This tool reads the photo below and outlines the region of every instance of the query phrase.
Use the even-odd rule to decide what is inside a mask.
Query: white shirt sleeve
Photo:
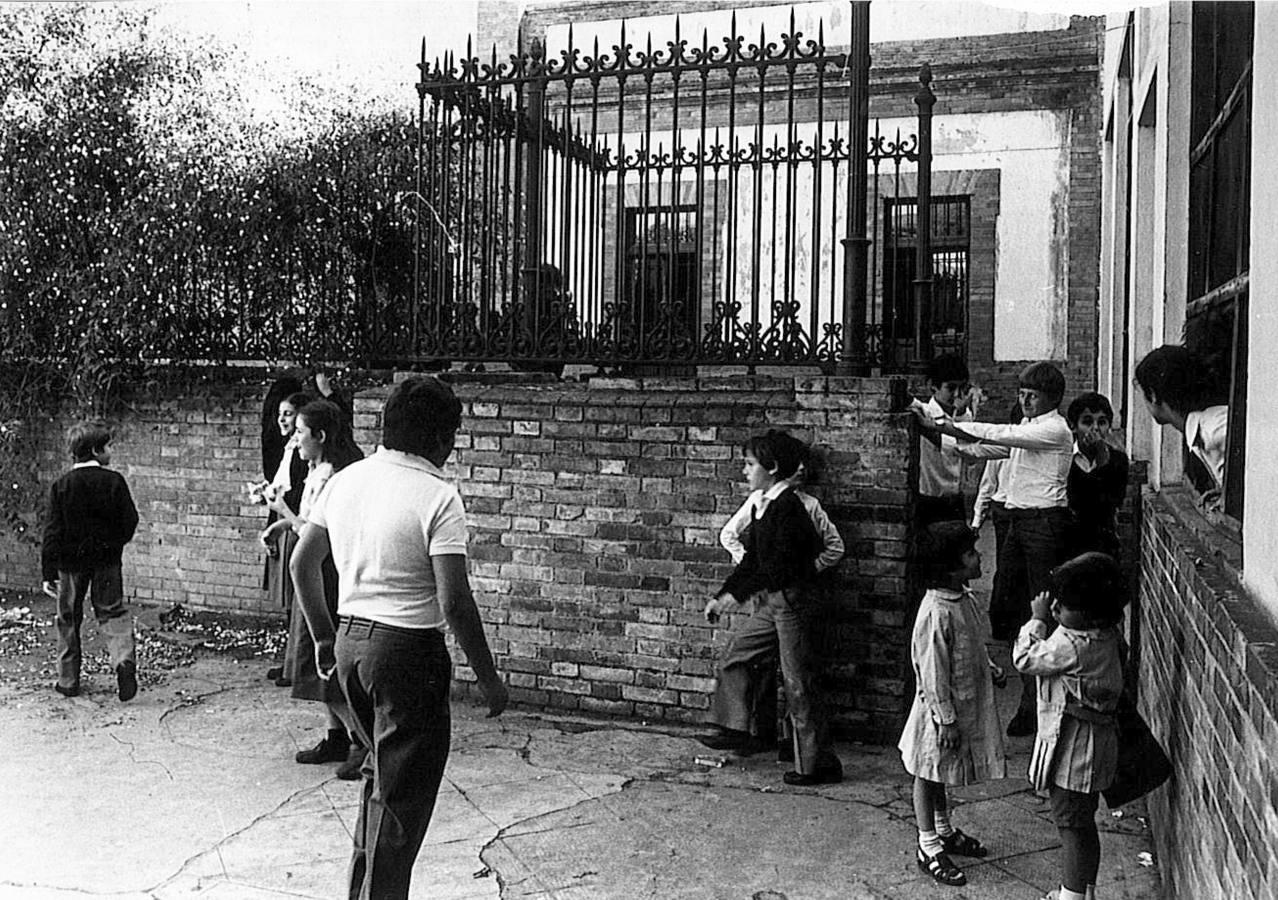
[[[823,549],[816,559],[814,564],[817,572],[823,572],[834,566],[844,555],[845,547],[842,537],[818,501],[814,503],[809,510],[810,516],[823,543]]]
[[[972,529],[979,529],[984,520],[986,510],[998,488],[1000,470],[1003,464],[1002,460],[991,460],[986,462],[985,468],[982,473],[974,506],[974,511],[971,525]]]
[[[984,442],[997,444],[1005,447],[1048,452],[1056,451],[1072,453],[1073,441],[1072,434],[1058,423],[1055,417],[1042,417],[1019,424],[967,423],[955,422],[955,427]]]
[[[749,495],[740,508],[730,517],[721,530],[719,537],[720,543],[729,553],[734,563],[740,563],[744,557],[745,551],[741,536],[751,520],[751,512],[758,496],[762,492],[756,491]]]

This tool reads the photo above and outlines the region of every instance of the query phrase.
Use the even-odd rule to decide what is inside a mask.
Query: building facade
[[[1278,83],[1278,55],[1269,39],[1278,36],[1278,7],[1265,3],[1169,3],[1110,17],[1105,55],[1099,389],[1111,395],[1133,458],[1147,460],[1149,482],[1141,506],[1140,591],[1133,607],[1141,705],[1175,763],[1174,779],[1151,797],[1150,812],[1167,896],[1211,898],[1278,897],[1278,862],[1272,837],[1278,830],[1278,770],[1269,751],[1278,735],[1278,530],[1274,527],[1278,466],[1267,445],[1278,432],[1278,415],[1263,399],[1266,367],[1274,361],[1278,321],[1266,302],[1278,280],[1268,219],[1278,200],[1278,180],[1263,164],[1269,137],[1278,137],[1278,116],[1262,100]],[[1216,497],[1187,452],[1182,434],[1155,422],[1133,377],[1137,362],[1155,346],[1183,343],[1200,356],[1219,403],[1228,403],[1228,440],[1222,493]]]

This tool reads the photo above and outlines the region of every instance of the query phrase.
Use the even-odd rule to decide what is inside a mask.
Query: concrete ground
[[[784,766],[762,755],[712,768],[696,761],[710,754],[687,732],[630,723],[553,717],[519,709],[490,721],[475,707],[459,704],[444,790],[415,872],[412,897],[458,900],[596,900],[645,897],[750,900],[897,898],[1037,898],[1056,883],[1058,843],[1044,804],[1023,782],[1028,738],[1011,742],[1016,778],[957,792],[957,823],[992,847],[988,860],[963,862],[970,880],[965,889],[937,886],[916,872],[909,783],[894,749],[840,745],[847,781],[815,790],[788,788],[780,782]],[[341,897],[359,786],[334,779],[333,766],[298,766],[291,755],[319,738],[324,721],[316,705],[291,700],[262,677],[266,660],[203,652],[166,671],[146,671],[140,696],[122,705],[107,671],[86,676],[84,696],[66,700],[50,690],[48,647],[27,648],[46,657],[43,671],[0,670],[0,898],[112,897],[127,900]],[[1141,900],[1158,896],[1156,871],[1141,859],[1151,846],[1138,810],[1117,818],[1101,810],[1103,858],[1099,897]],[[153,633],[156,610],[139,610],[143,636]],[[1002,702],[1015,704],[1014,687]]]

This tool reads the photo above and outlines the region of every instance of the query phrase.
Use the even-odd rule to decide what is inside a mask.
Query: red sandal
[[[920,870],[941,884],[952,886],[961,886],[966,884],[967,880],[965,875],[944,852],[931,856],[926,855],[920,847],[917,852],[917,864]]]

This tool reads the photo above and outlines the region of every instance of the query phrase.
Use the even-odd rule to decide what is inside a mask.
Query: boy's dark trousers
[[[81,667],[81,645],[80,630],[83,620],[86,594],[91,603],[100,628],[105,635],[113,670],[126,661],[135,662],[135,649],[132,619],[124,605],[121,565],[117,563],[83,571],[58,571],[59,587],[56,602],[56,621],[59,651],[59,670],[58,685],[65,689],[79,689]]]
[[[752,670],[762,658],[779,653],[789,715],[793,727],[796,746],[796,770],[804,774],[813,774],[817,768],[819,748],[818,716],[811,691],[810,664],[810,612],[795,591],[763,591],[751,599],[755,611],[733,635],[723,660],[710,711],[710,721],[722,727],[739,731],[749,731],[753,711]]]
[[[1017,627],[1029,620],[1031,599],[1048,588],[1048,576],[1053,568],[1068,558],[1072,544],[1073,529],[1071,516],[1065,506],[1040,509],[1025,509],[1007,508],[1004,513],[1008,522],[1006,534],[997,559],[997,569],[1007,581],[1003,584],[1010,600],[1014,601]]]
[[[348,728],[370,752],[365,762],[362,800],[353,840],[353,853],[349,876],[349,900],[405,900],[408,896],[412,869],[430,822],[450,748],[451,721],[449,697],[452,664],[442,633],[434,629],[404,629],[343,615],[337,628],[335,677],[349,706]]]

